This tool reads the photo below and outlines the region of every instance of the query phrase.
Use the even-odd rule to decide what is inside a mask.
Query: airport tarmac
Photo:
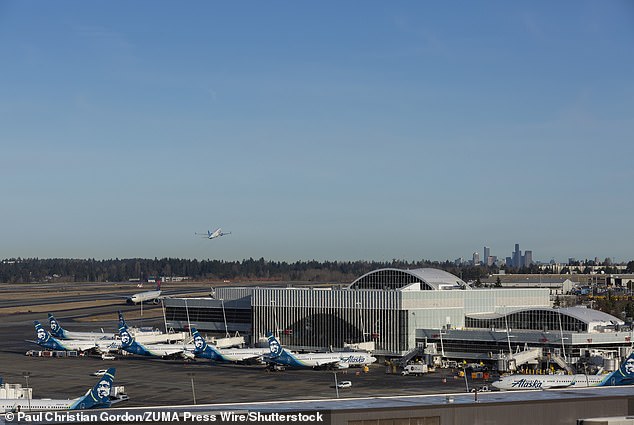
[[[0,374],[5,382],[25,385],[24,372],[30,372],[29,384],[33,389],[33,398],[76,397],[85,393],[97,380],[89,374],[99,369],[117,367],[115,385],[124,385],[130,400],[120,405],[124,407],[191,404],[195,395],[196,403],[221,403],[336,398],[335,372],[326,370],[292,370],[269,372],[262,366],[249,366],[229,364],[213,364],[207,360],[188,361],[155,359],[132,356],[119,356],[113,361],[104,361],[97,356],[70,358],[46,358],[25,356],[26,351],[39,349],[38,345],[24,341],[36,339],[32,320],[39,320],[48,328],[47,313],[52,312],[65,328],[75,331],[103,330],[110,333],[116,330],[117,310],[123,311],[130,325],[162,327],[163,320],[160,306],[144,306],[144,317],[140,318],[140,307],[126,305],[123,296],[150,289],[140,289],[132,284],[90,284],[0,285]],[[352,388],[339,389],[340,398],[465,392],[465,378],[455,378],[451,371],[440,371],[420,377],[386,374],[386,367],[374,364],[366,374],[359,369],[340,370],[336,372],[336,379],[352,381]],[[182,284],[164,285],[169,293],[174,294],[180,290],[186,294],[209,293],[209,284]],[[468,385],[483,385],[482,380]]]

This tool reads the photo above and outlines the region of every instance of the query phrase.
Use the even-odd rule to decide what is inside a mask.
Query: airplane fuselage
[[[128,304],[137,304],[143,302],[156,302],[161,295],[162,291],[157,290],[155,291],[148,291],[135,294],[128,298],[127,301]]]
[[[501,390],[533,390],[557,388],[576,388],[597,386],[607,379],[608,375],[593,375],[578,374],[574,375],[515,375],[503,377],[497,381],[492,383],[493,386]]]

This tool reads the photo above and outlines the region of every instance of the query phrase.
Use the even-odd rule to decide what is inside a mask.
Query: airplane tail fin
[[[192,327],[191,329],[194,343],[195,347],[194,353],[196,354],[200,354],[206,351],[208,347],[208,345],[206,341],[200,334],[197,329]]]
[[[52,335],[58,338],[65,338],[67,337],[66,332],[61,326],[51,313],[48,313],[48,318]]]
[[[127,324],[126,324],[125,320],[121,311],[118,311],[118,324],[119,328],[123,327],[127,328]]]
[[[194,354],[199,357],[208,358],[212,360],[221,360],[222,356],[221,355],[216,348],[211,345],[207,344],[206,340],[202,337],[196,328],[191,329],[195,347]]]
[[[119,311],[119,335],[121,339],[121,343],[123,348],[127,348],[131,346],[135,342],[133,337],[129,332],[127,325],[121,311]]]
[[[266,335],[269,344],[270,354],[271,357],[274,358],[281,356],[283,352],[283,349],[281,345],[272,332],[267,332]]]
[[[58,340],[54,337],[43,327],[39,321],[34,321],[35,331],[36,331],[37,339],[36,343],[41,346],[49,349],[58,350],[63,350],[64,348]]]
[[[51,338],[51,334],[47,331],[44,328],[39,321],[34,321],[35,330],[37,335],[37,342],[40,343],[47,343]]]
[[[114,379],[116,368],[109,368],[106,372],[86,395],[73,404],[69,409],[74,410],[87,409],[96,407],[101,408],[106,408],[111,406],[110,398],[110,394]]]
[[[598,386],[612,386],[627,385],[634,384],[634,351],[625,360],[620,366],[617,370],[608,375]]]

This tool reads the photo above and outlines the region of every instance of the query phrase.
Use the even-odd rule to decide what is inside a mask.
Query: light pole
[[[562,347],[562,349],[564,357],[564,360],[567,364],[567,358],[565,350],[564,340],[562,323],[560,310],[559,312],[558,310],[559,325],[560,329],[560,335]]]
[[[356,304],[355,305],[359,307],[360,325],[361,323],[362,333],[362,338],[364,344],[366,341],[366,334],[364,326],[363,318],[361,310],[361,302],[356,302]]]
[[[196,405],[196,398],[195,394],[194,379],[195,373],[191,372],[189,372],[186,374],[190,377],[192,390],[193,402],[194,405]]]
[[[338,384],[337,379],[337,374],[338,373],[334,372],[334,378],[336,393],[336,397],[339,398]]]
[[[223,317],[225,329],[227,339],[228,338],[229,338],[228,328],[227,323],[224,304],[224,299],[222,298],[220,298],[221,303],[222,307]]]
[[[185,298],[184,300],[185,304],[187,320],[188,324],[188,330],[191,337],[192,332],[191,331],[191,326],[189,312],[188,308],[187,299]]]
[[[270,300],[270,303],[273,309],[274,323],[275,328],[274,331],[274,335],[277,337],[279,337],[278,332],[279,328],[278,327],[277,315],[276,313],[277,311],[276,304],[275,300]]]
[[[29,411],[31,411],[31,396],[29,388],[29,382],[28,382],[31,372],[27,371],[23,371],[22,374],[26,381],[27,394],[28,404]]]

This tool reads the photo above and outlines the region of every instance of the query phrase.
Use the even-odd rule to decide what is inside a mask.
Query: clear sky
[[[630,1],[239,1],[57,1],[0,1],[0,259],[14,257],[131,258],[167,257],[236,260],[252,257],[276,260],[328,260],[455,259],[490,246],[492,255],[508,256],[517,242],[537,260],[612,257],[619,261],[634,258],[634,3]],[[193,234],[218,227],[233,234],[210,242]]]

